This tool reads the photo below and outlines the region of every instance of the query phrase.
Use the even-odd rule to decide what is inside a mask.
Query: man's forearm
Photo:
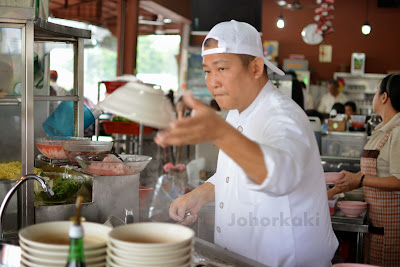
[[[206,204],[215,200],[215,188],[214,184],[210,183],[211,182],[207,182],[199,186],[192,191],[191,193],[196,195],[201,201],[201,206]]]

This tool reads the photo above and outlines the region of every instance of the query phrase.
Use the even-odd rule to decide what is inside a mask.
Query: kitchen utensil
[[[106,154],[110,152],[112,148],[113,144],[112,142],[104,141],[93,141],[79,140],[75,141],[63,142],[63,148],[67,156],[71,163],[78,165],[78,163],[75,159],[75,157],[80,155],[97,154]]]
[[[162,91],[161,91],[140,83],[128,82],[128,83],[120,87],[104,100],[98,104],[98,107],[104,110],[142,124],[156,128],[167,128],[172,121],[175,120],[175,114],[171,103],[164,95]]]
[[[120,155],[122,161],[116,158],[114,154],[103,154],[99,155],[81,155],[76,157],[75,159],[80,165],[84,171],[92,174],[99,175],[113,176],[126,175],[131,175],[139,173],[143,170],[152,159],[152,157],[141,155],[136,155],[128,154]]]
[[[89,138],[81,137],[70,137],[60,136],[56,136],[54,137],[39,138],[35,139],[35,141],[36,145],[40,152],[45,156],[50,159],[68,159],[68,158],[64,151],[62,146],[63,142],[73,140],[90,140]]]

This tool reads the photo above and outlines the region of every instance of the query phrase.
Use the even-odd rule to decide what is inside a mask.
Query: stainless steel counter
[[[363,248],[363,244],[364,234],[368,232],[368,220],[367,211],[364,211],[359,217],[355,218],[347,217],[337,208],[335,211],[334,215],[331,216],[332,227],[334,231],[353,232],[357,233],[357,241],[356,258],[356,262],[362,262]]]
[[[249,267],[260,267],[267,266],[247,258],[223,248],[214,244],[201,239],[195,237],[194,251],[193,256],[193,266],[209,266],[206,264],[211,264],[211,266],[224,266],[228,267],[232,266]]]

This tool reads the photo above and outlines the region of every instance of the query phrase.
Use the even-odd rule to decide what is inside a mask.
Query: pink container
[[[352,207],[365,208],[367,207],[367,203],[366,202],[358,201],[340,201],[339,203],[338,201],[338,206],[347,207]]]
[[[344,216],[351,217],[358,217],[365,211],[366,207],[349,207],[338,205],[339,209],[346,215]]]
[[[344,174],[339,172],[326,172],[324,173],[325,177],[325,180],[327,185],[334,185],[334,182],[343,178],[344,176]]]

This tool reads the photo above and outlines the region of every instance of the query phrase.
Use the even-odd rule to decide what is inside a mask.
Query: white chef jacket
[[[317,110],[322,113],[326,113],[329,114],[332,109],[333,105],[336,103],[340,103],[345,104],[346,101],[347,103],[348,98],[342,93],[341,92],[335,97],[331,94],[328,91],[328,93],[322,96],[320,103]]]
[[[270,80],[249,107],[240,114],[237,110],[230,110],[226,121],[249,138],[258,143],[263,153],[268,173],[267,178],[260,186],[250,179],[239,165],[238,165],[221,150],[219,154],[216,174],[207,181],[215,184],[215,230],[214,239],[215,243],[229,250],[262,263],[268,266],[329,266],[339,243],[332,229],[327,200],[327,194],[323,170],[314,133],[306,115],[297,104],[274,87]]]

